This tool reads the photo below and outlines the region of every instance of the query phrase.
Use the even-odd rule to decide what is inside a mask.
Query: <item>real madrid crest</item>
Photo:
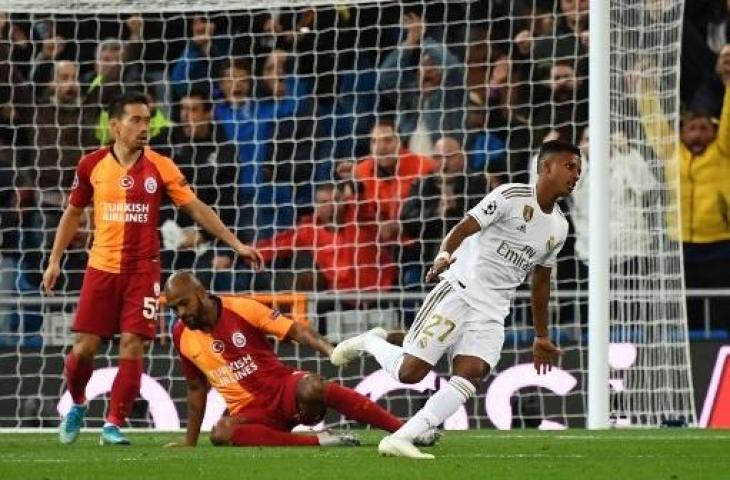
[[[556,242],[554,236],[552,236],[547,240],[546,244],[546,248],[548,252],[551,252],[554,248],[556,244]]]
[[[525,222],[529,222],[533,217],[534,211],[533,207],[529,205],[525,205],[523,209],[523,218]]]

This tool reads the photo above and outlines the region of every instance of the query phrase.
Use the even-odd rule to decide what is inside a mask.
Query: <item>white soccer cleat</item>
[[[325,431],[317,434],[320,446],[327,447],[351,447],[360,445],[360,441],[355,435],[349,434],[335,434]]]
[[[418,459],[435,459],[434,455],[421,452],[414,444],[406,440],[389,435],[383,438],[380,442],[378,447],[378,451],[381,456],[404,457]]]
[[[364,348],[364,343],[367,336],[372,335],[385,339],[387,336],[387,331],[379,326],[364,333],[340,342],[333,351],[330,356],[331,363],[336,366],[341,366],[345,365],[358,357]]]
[[[414,438],[413,443],[415,446],[422,447],[431,447],[436,445],[442,436],[442,434],[437,428],[433,428],[428,430],[422,434]]]

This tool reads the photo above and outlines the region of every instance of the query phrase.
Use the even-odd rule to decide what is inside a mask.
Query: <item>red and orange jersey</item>
[[[159,210],[165,194],[179,207],[194,201],[195,196],[181,172],[172,160],[146,148],[140,158],[129,168],[122,167],[109,148],[103,148],[81,158],[78,164],[69,202],[75,207],[84,208],[93,202],[94,216],[94,238],[88,264],[95,269],[113,273],[127,273],[147,271],[150,262],[159,262]]]
[[[188,328],[179,320],[173,328],[173,340],[182,361],[183,371],[187,378],[205,378],[209,384],[219,392],[226,402],[229,414],[234,415],[249,405],[267,406],[280,390],[282,380],[294,370],[280,362],[265,335],[270,334],[280,339],[285,339],[294,322],[278,312],[252,299],[226,297],[218,299],[221,305],[218,321],[212,332],[208,333]]]

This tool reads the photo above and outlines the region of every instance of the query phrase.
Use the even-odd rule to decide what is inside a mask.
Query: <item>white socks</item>
[[[472,383],[462,377],[452,376],[448,383],[427,400],[425,406],[403,425],[393,436],[412,442],[417,437],[430,429],[437,427],[457,411],[459,407],[465,403],[467,399],[474,395],[476,390]]]
[[[363,345],[365,351],[372,355],[386,372],[390,374],[393,379],[399,382],[399,370],[403,360],[404,356],[402,348],[389,343],[382,338],[375,335],[367,335]]]

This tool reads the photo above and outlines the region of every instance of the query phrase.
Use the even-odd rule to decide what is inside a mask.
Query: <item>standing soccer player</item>
[[[121,332],[118,371],[111,390],[110,405],[100,439],[101,444],[127,445],[129,441],[120,431],[139,391],[143,364],[144,341],[154,339],[160,280],[158,221],[160,206],[165,194],[207,231],[230,246],[235,252],[257,268],[263,263],[257,250],[243,244],[226,228],[212,209],[197,198],[172,160],[147,148],[150,114],[147,97],[139,93],[127,93],[109,104],[110,129],[115,140],[112,145],[82,157],[78,165],[68,205],[60,221],[43,281],[44,288],[50,295],[59,276],[61,256],[77,230],[84,208],[92,203],[94,214],[94,237],[73,326],[76,335],[72,350],[66,358],[65,378],[74,404],[60,426],[60,441],[65,444],[73,443],[78,436],[87,407],[85,389],[93,371],[93,360],[101,340]]]
[[[440,425],[474,394],[478,385],[498,363],[504,339],[504,318],[508,315],[514,291],[532,271],[532,308],[535,337],[533,345],[534,365],[538,373],[547,372],[560,352],[548,337],[548,307],[551,269],[567,235],[568,224],[555,201],[571,193],[579,178],[581,170],[580,151],[575,145],[559,141],[543,143],[539,155],[539,176],[536,185],[505,184],[492,191],[461,220],[445,237],[427,277],[427,282],[439,276],[442,280],[427,296],[401,347],[385,342],[383,329],[374,329],[338,344],[330,357],[333,364],[342,365],[357,357],[362,350],[370,353],[393,378],[404,383],[416,383],[423,379],[445,352],[449,352],[453,377],[403,427],[380,442],[378,451],[383,455],[419,458],[434,458],[419,451],[412,441],[420,434]]]

